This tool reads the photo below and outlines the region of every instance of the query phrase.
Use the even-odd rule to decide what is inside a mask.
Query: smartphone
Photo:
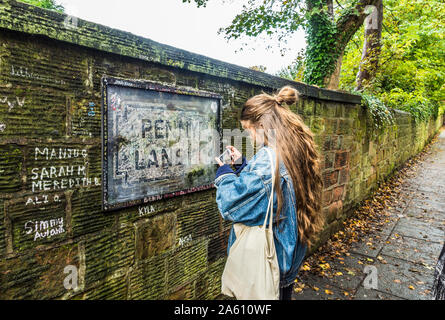
[[[231,154],[229,149],[227,149],[217,158],[221,159],[219,160],[225,164],[231,164],[232,158],[231,159]]]

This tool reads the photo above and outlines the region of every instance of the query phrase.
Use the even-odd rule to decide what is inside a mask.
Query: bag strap
[[[264,222],[263,225],[263,229],[266,225],[266,223],[269,216],[269,229],[270,230],[272,230],[273,214],[273,197],[274,189],[273,191],[274,183],[274,175],[273,160],[271,152],[267,147],[266,150],[268,153],[271,164],[271,180],[272,184],[271,193]],[[270,215],[269,215],[269,211],[270,211]]]

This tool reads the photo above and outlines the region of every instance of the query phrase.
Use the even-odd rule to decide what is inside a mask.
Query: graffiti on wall
[[[25,229],[25,233],[29,235],[32,234],[34,241],[39,239],[50,238],[59,234],[65,233],[63,217],[47,220],[40,220],[30,221],[26,222],[24,227]]]
[[[67,164],[57,164],[52,165],[36,166],[30,169],[30,177],[29,177],[31,192],[35,194],[26,198],[26,206],[31,205],[36,205],[60,202],[60,195],[51,193],[82,187],[97,186],[101,185],[100,177],[91,177],[87,175],[88,153],[86,149],[61,147],[57,148],[51,147],[35,147],[33,156],[35,161],[43,161],[47,164],[52,162],[57,163],[57,161],[64,160]]]
[[[16,105],[22,107],[25,105],[25,98],[23,97],[24,98],[15,97],[15,99],[8,99],[8,97],[6,96],[2,96],[4,97],[0,98],[0,103],[3,104],[7,104],[8,106],[8,112],[10,112]]]
[[[212,157],[220,151],[213,136],[219,126],[220,96],[195,92],[179,93],[176,89],[139,82],[107,78],[103,80],[104,108],[103,112],[104,130],[104,166],[103,170],[104,184],[104,210],[141,203],[151,200],[204,189],[212,186],[215,168]]]

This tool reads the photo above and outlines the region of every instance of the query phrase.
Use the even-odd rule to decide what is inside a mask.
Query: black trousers
[[[280,288],[280,300],[291,300],[293,290],[294,286],[293,282],[292,284],[286,287]]]

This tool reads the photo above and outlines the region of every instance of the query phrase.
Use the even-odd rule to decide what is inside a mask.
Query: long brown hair
[[[291,178],[294,187],[297,210],[298,231],[300,241],[310,246],[314,238],[323,227],[324,220],[321,211],[321,203],[323,184],[320,171],[320,156],[316,148],[312,133],[300,116],[290,110],[289,106],[295,104],[299,99],[299,95],[296,89],[286,86],[281,89],[277,95],[273,96],[265,93],[254,96],[247,101],[241,111],[240,120],[248,121],[257,130],[267,132],[274,131],[273,143],[265,134],[264,144],[274,148],[276,152],[275,184],[277,197],[277,224],[283,204],[283,195],[280,184],[281,180],[279,172],[279,159],[282,160]]]

